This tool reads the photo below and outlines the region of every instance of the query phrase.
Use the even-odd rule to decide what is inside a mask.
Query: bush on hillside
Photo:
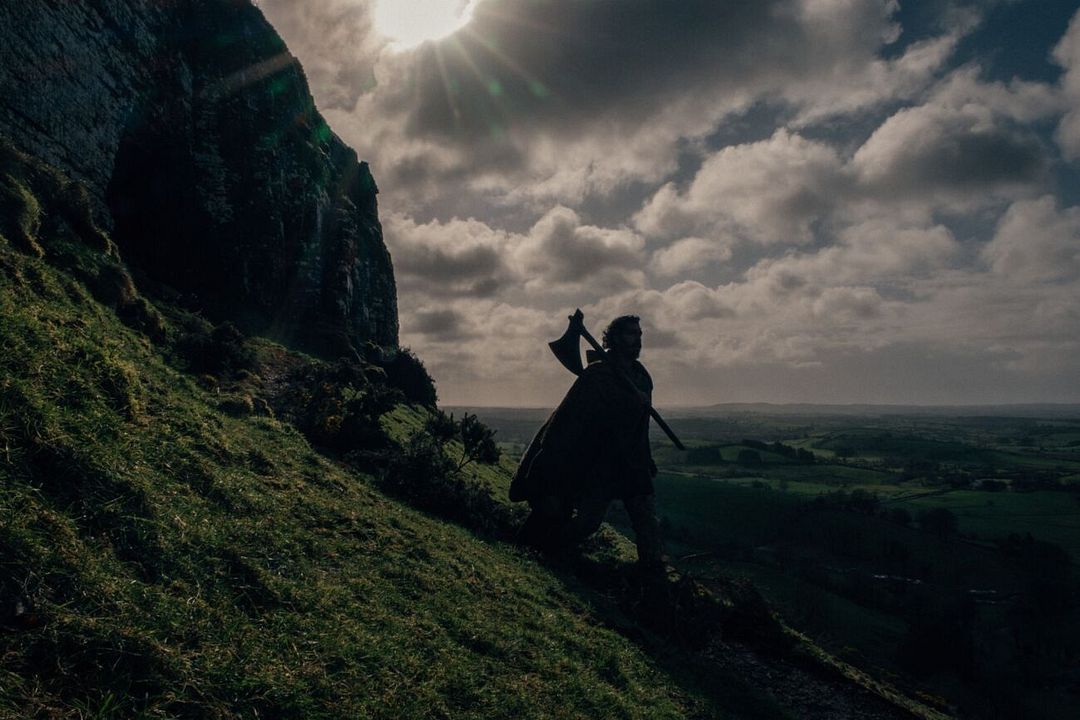
[[[448,456],[442,443],[426,432],[414,434],[401,448],[389,452],[379,478],[383,489],[418,508],[463,525],[482,534],[504,538],[512,537],[518,524],[516,517],[518,511],[496,500],[489,489],[481,485],[467,481],[457,469],[455,461]]]
[[[379,363],[386,374],[387,379],[390,384],[401,391],[409,402],[420,404],[433,409],[437,402],[437,391],[433,380],[420,359],[408,348],[402,347],[390,359]]]
[[[389,386],[378,377],[371,378],[367,369],[355,362],[344,359],[332,364],[314,363],[306,364],[294,370],[287,378],[288,389],[277,399],[275,411],[279,416],[289,421],[314,444],[341,453],[362,453],[381,449],[387,445],[387,438],[379,422],[379,417],[405,399],[400,391]]]
[[[195,374],[209,374],[217,376],[227,376],[243,370],[250,370],[254,368],[257,360],[255,350],[245,335],[232,322],[225,322],[216,327],[200,322],[194,322],[176,339],[176,352],[186,363],[188,370]]]
[[[476,415],[465,413],[459,425],[460,436],[463,446],[463,452],[457,463],[457,470],[461,470],[467,464],[474,461],[486,464],[493,464],[499,461],[501,453],[494,441],[495,431],[482,423]]]
[[[440,442],[445,443],[450,441],[457,435],[458,429],[458,425],[453,418],[453,414],[447,415],[444,411],[436,409],[425,422],[424,431]]]

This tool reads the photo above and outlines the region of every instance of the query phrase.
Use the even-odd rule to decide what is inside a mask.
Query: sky
[[[303,65],[318,107],[336,133],[370,163],[380,190],[380,214],[397,281],[402,344],[415,350],[435,379],[441,404],[552,407],[574,380],[547,349],[579,306],[594,336],[617,314],[639,314],[644,331],[642,360],[652,373],[658,407],[731,402],[945,404],[1080,402],[1080,13],[1076,0],[309,0],[260,0],[258,4]]]

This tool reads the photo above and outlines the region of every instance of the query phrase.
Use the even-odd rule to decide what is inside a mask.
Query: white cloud
[[[530,230],[528,234],[513,252],[526,280],[526,286],[531,288],[571,284],[592,294],[599,290],[608,292],[644,285],[644,240],[630,230],[600,228],[582,224],[578,214],[566,207],[557,206],[544,215]]]
[[[398,284],[404,289],[438,295],[490,296],[516,277],[506,263],[505,255],[512,242],[510,235],[474,219],[462,220],[454,219],[446,223],[432,222],[420,224],[398,213],[389,213],[384,220],[384,235],[391,252]]]
[[[940,206],[971,207],[1028,192],[1044,180],[1048,165],[1046,150],[1033,132],[1010,121],[1011,117],[1021,113],[1024,102],[1032,96],[1042,101],[1041,93],[1023,86],[1013,91],[997,86],[985,86],[986,93],[960,94],[956,88],[974,89],[975,83],[951,80],[924,104],[900,110],[885,121],[855,153],[852,164],[864,192],[873,196],[924,200]]]
[[[1075,207],[1058,211],[1054,197],[1045,196],[1036,200],[1018,202],[1012,205],[1001,220],[994,238],[983,249],[982,254],[995,272],[1013,282],[1024,283],[1059,282],[1080,279],[1080,208]]]
[[[968,24],[944,35],[914,42],[897,58],[888,60],[877,58],[864,62],[853,62],[840,77],[833,73],[811,79],[807,82],[795,84],[787,90],[786,97],[800,108],[792,123],[792,127],[804,127],[840,116],[874,109],[886,103],[916,98],[934,81],[955,51],[957,44],[972,27]]]
[[[635,227],[655,237],[729,235],[765,244],[804,244],[813,240],[813,225],[832,208],[831,196],[846,184],[841,159],[831,147],[780,129],[769,140],[723,148],[706,160],[685,192],[679,192],[671,183],[662,187],[634,217]]]
[[[651,268],[659,275],[669,277],[688,274],[701,269],[709,265],[728,261],[732,256],[731,239],[725,238],[712,240],[698,237],[690,237],[681,239],[654,252],[650,262]]]
[[[1080,10],[1073,17],[1065,34],[1053,51],[1053,57],[1058,64],[1066,70],[1061,80],[1062,90],[1068,104],[1068,108],[1058,127],[1056,137],[1066,158],[1074,161],[1080,159]]]

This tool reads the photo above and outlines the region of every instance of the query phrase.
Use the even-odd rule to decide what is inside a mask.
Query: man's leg
[[[663,551],[658,520],[656,516],[655,503],[655,495],[638,495],[624,498],[623,502],[629,516],[635,535],[639,563],[643,566],[658,566],[663,564]]]
[[[582,496],[578,501],[576,514],[567,526],[566,541],[570,544],[579,544],[598,530],[604,519],[611,500],[608,494],[597,489]]]
[[[518,544],[526,545],[541,549],[550,549],[559,544],[570,518],[570,509],[568,505],[555,496],[544,496],[530,500],[531,513],[519,531],[516,540]]]

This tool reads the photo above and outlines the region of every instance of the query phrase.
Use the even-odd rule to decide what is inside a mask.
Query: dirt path
[[[869,690],[841,677],[823,677],[824,673],[810,672],[782,658],[763,655],[744,645],[715,640],[702,654],[710,663],[727,672],[742,677],[748,684],[770,696],[796,718],[803,720],[911,720],[921,716],[912,713],[889,702]]]

